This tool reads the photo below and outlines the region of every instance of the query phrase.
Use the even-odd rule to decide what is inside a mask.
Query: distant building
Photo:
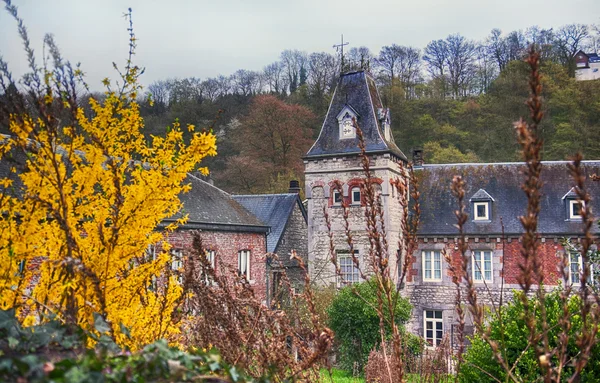
[[[518,284],[517,278],[521,259],[519,238],[524,233],[518,217],[525,213],[527,201],[522,189],[524,163],[423,165],[423,150],[416,150],[414,159],[419,185],[421,210],[417,249],[411,254],[408,274],[401,288],[402,293],[414,306],[407,329],[421,336],[431,345],[438,345],[446,334],[454,342],[455,326],[458,322],[455,307],[455,290],[444,254],[458,260],[456,216],[457,203],[450,190],[453,175],[461,175],[466,183],[466,212],[469,218],[464,227],[469,245],[469,271],[479,293],[479,301],[488,305],[498,303],[502,290],[508,299]],[[365,207],[360,188],[365,176],[361,167],[356,133],[351,122],[355,118],[364,133],[367,154],[371,162],[371,171],[380,197],[387,236],[382,248],[389,256],[391,269],[399,272],[404,255],[400,253],[398,244],[401,234],[401,209],[396,199],[398,191],[389,181],[396,178],[409,182],[402,167],[408,160],[395,144],[390,129],[390,111],[384,108],[372,77],[363,71],[341,75],[318,139],[305,156],[306,195],[308,200],[308,243],[311,277],[319,283],[341,286],[330,259],[329,236],[325,213],[329,216],[339,266],[345,281],[352,283],[362,280],[350,257],[341,201],[349,203],[348,229],[353,238],[354,250],[367,274],[368,255],[372,243],[366,228]],[[540,237],[539,256],[548,287],[559,283],[559,269],[565,251],[561,240],[569,237],[575,241],[582,235],[581,205],[572,189],[573,183],[567,169],[567,161],[543,162],[542,178],[543,183],[538,229]],[[581,257],[575,254],[568,257],[568,277],[570,283],[577,285],[582,267]],[[586,175],[600,174],[600,161],[585,161],[582,166]],[[589,182],[588,189],[594,200],[600,199],[600,183]],[[591,69],[598,65],[597,56],[585,55],[585,67]],[[335,184],[342,184],[342,191],[335,190]]]
[[[576,68],[575,72],[575,76],[576,80],[580,81],[600,79],[600,56],[596,53],[586,53],[580,50],[575,57]]]

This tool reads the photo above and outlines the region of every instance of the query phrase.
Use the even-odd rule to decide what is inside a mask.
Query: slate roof
[[[518,217],[524,214],[526,206],[526,197],[521,188],[524,178],[522,171],[524,167],[523,163],[497,163],[493,164],[460,164],[426,165],[416,170],[420,181],[421,224],[418,233],[423,236],[453,236],[457,234],[455,212],[458,204],[449,189],[454,175],[461,175],[466,183],[465,197],[466,213],[470,216],[465,228],[468,235],[496,236],[502,233],[501,217],[507,235],[523,233],[522,226]],[[567,171],[567,161],[549,161],[543,163],[541,178],[544,183],[542,189],[541,208],[538,227],[540,233],[549,236],[575,235],[581,232],[581,221],[567,219],[567,201],[563,199],[573,186],[573,180]],[[491,203],[491,221],[473,222],[472,203],[469,202],[470,196],[477,195],[480,188],[484,190],[494,199]],[[596,201],[600,201],[600,183],[589,180],[586,185],[592,198],[592,207],[596,212],[600,212],[600,205]],[[600,174],[600,161],[583,161],[583,168],[586,175]]]
[[[241,195],[233,195],[232,198],[238,202],[259,219],[272,228],[267,237],[267,252],[275,253],[293,210],[297,204],[300,208],[306,221],[307,218],[306,213],[297,193],[286,193],[284,194]]]
[[[407,158],[396,145],[393,139],[385,140],[381,125],[377,117],[377,110],[383,106],[373,79],[365,70],[341,75],[339,80],[318,138],[304,158],[316,158],[339,154],[359,154],[358,138],[339,140],[339,125],[336,117],[345,106],[351,107],[358,115],[357,122],[363,132],[367,152],[389,152],[404,160]]]
[[[191,184],[191,190],[179,196],[184,206],[183,211],[165,221],[172,221],[180,217],[186,213],[190,215],[188,221],[182,228],[196,228],[210,230],[242,231],[259,232],[269,232],[269,227],[247,210],[230,195],[222,190],[192,175],[189,175],[184,182]]]

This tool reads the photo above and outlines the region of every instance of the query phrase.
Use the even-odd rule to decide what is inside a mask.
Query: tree
[[[376,291],[378,287],[374,281],[366,281],[355,285],[343,287],[334,298],[332,303],[327,312],[329,319],[329,327],[334,331],[336,340],[339,344],[340,360],[343,367],[349,371],[353,371],[354,363],[358,363],[361,372],[367,361],[370,351],[381,344],[380,323],[380,318],[375,308],[378,304]],[[394,309],[397,325],[401,326],[410,318],[411,306],[407,299],[400,297],[398,292],[394,288],[395,294],[394,298],[396,303]],[[390,325],[386,324],[387,336],[391,334]]]
[[[4,138],[0,146],[1,162],[0,196],[3,215],[0,225],[0,258],[3,268],[0,278],[0,309],[15,308],[21,320],[27,324],[42,323],[53,316],[70,325],[76,324],[93,333],[98,314],[107,324],[105,330],[121,344],[136,349],[154,340],[174,334],[179,331],[173,314],[183,291],[176,278],[168,275],[170,257],[168,244],[154,259],[145,255],[148,247],[162,240],[177,225],[170,225],[165,232],[156,230],[159,223],[178,212],[182,207],[178,196],[189,188],[184,183],[187,172],[194,170],[202,159],[216,154],[215,137],[211,132],[199,132],[191,125],[186,128],[193,133],[188,145],[184,144],[182,128],[176,122],[162,137],[156,136],[148,143],[143,134],[143,125],[136,97],[140,89],[137,80],[141,70],[131,62],[136,38],[131,32],[129,60],[116,89],[107,78],[104,82],[107,88],[104,100],[89,99],[89,113],[78,104],[77,84],[82,72],[63,59],[50,35],[44,40],[52,59],[53,67],[37,67],[25,28],[19,28],[29,58],[30,70],[23,88],[28,98],[10,97],[1,100],[0,111],[12,110],[9,123],[11,136]],[[0,86],[5,94],[9,86],[16,86],[4,62],[0,60]],[[21,26],[17,9],[9,4],[7,8]],[[153,287],[153,281],[158,278],[165,282]]]
[[[284,70],[287,77],[289,88],[289,93],[294,93],[298,87],[298,86],[302,85],[301,76],[302,72],[306,70],[308,58],[306,53],[296,50],[284,50],[281,54],[281,61],[284,67]]]
[[[578,51],[584,48],[585,40],[589,37],[590,33],[587,25],[581,24],[570,24],[562,27],[558,30],[555,36],[555,44],[557,47],[559,54],[559,58],[564,66],[568,68],[570,77],[574,77],[575,73],[575,66],[574,57]]]
[[[438,83],[440,89],[439,93],[442,99],[446,97],[446,67],[449,54],[447,43],[443,40],[437,40],[429,42],[424,51],[423,60],[427,63],[428,69],[434,81]]]
[[[457,34],[448,36],[446,40],[447,53],[446,60],[446,65],[448,69],[449,79],[454,98],[466,96],[470,89],[472,79],[474,78],[475,70],[474,61],[476,54],[476,49],[475,44],[464,37]]]

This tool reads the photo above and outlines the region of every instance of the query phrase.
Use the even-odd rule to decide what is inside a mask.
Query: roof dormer
[[[339,139],[351,139],[356,137],[356,130],[353,121],[358,121],[360,115],[350,105],[346,104],[338,114],[336,118],[338,122],[339,130]]]
[[[491,221],[492,215],[492,203],[494,200],[492,196],[483,189],[479,189],[469,200],[473,213],[473,221],[478,222],[487,222]]]
[[[566,211],[566,220],[581,220],[582,218],[581,211],[584,206],[584,202],[578,199],[578,196],[575,190],[575,187],[573,187],[561,198],[564,202],[565,207]]]

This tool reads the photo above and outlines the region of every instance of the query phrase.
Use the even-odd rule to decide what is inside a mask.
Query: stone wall
[[[293,249],[299,257],[303,259],[306,268],[308,264],[308,236],[307,223],[297,202],[294,207],[291,215],[288,221],[284,232],[277,247],[276,252],[282,265],[278,265],[274,262],[273,267],[273,271],[281,271],[283,265],[283,267],[294,287],[298,289],[302,286],[304,279],[304,274],[299,266],[297,261],[289,259]]]
[[[457,315],[455,311],[456,288],[452,281],[452,276],[446,261],[442,255],[442,281],[423,281],[423,251],[428,250],[446,251],[454,265],[458,265],[461,256],[456,243],[457,238],[433,238],[420,237],[418,247],[412,256],[410,272],[402,294],[409,299],[413,307],[412,315],[407,327],[412,332],[423,337],[424,315],[424,310],[443,310],[443,320],[444,330],[449,336],[453,335],[453,326],[457,325]],[[513,298],[513,289],[520,289],[517,278],[519,274],[520,252],[521,244],[516,237],[507,239],[484,237],[486,238],[468,238],[469,250],[492,250],[492,265],[493,278],[491,282],[476,282],[475,287],[479,302],[487,306],[498,305],[502,294],[503,303]],[[559,240],[554,238],[542,238],[538,253],[540,257],[547,286],[557,286],[559,279],[558,265],[561,263],[564,250]],[[467,326],[472,326],[472,320],[468,314],[466,322]],[[466,292],[463,287],[462,292],[463,301],[466,305]],[[472,273],[471,264],[468,271]]]
[[[215,265],[217,273],[225,271],[222,266],[227,266],[237,269],[238,265],[238,252],[242,250],[250,250],[250,283],[253,287],[256,295],[266,302],[266,288],[267,284],[266,271],[266,237],[264,233],[247,233],[223,231],[199,231],[205,250],[215,250]],[[196,231],[189,230],[178,230],[168,235],[167,240],[176,250],[183,250],[184,256],[191,254],[193,235]]]
[[[343,187],[343,198],[350,202],[350,189],[363,181],[365,177],[359,156],[341,156],[314,160],[305,161],[305,176],[306,194],[308,201],[308,251],[310,276],[320,285],[337,284],[334,267],[330,261],[330,239],[323,209],[325,208],[330,220],[335,250],[347,251],[349,249],[342,207],[333,205],[334,180],[341,182]],[[393,271],[397,272],[396,257],[400,232],[400,218],[401,210],[396,198],[396,192],[389,181],[403,175],[396,158],[388,154],[371,156],[371,174],[381,193],[388,247]],[[366,262],[365,258],[369,250],[369,239],[365,223],[365,207],[363,203],[349,206],[348,227],[354,247],[358,252],[358,258],[363,266]],[[364,272],[368,274],[368,268],[362,267]]]

